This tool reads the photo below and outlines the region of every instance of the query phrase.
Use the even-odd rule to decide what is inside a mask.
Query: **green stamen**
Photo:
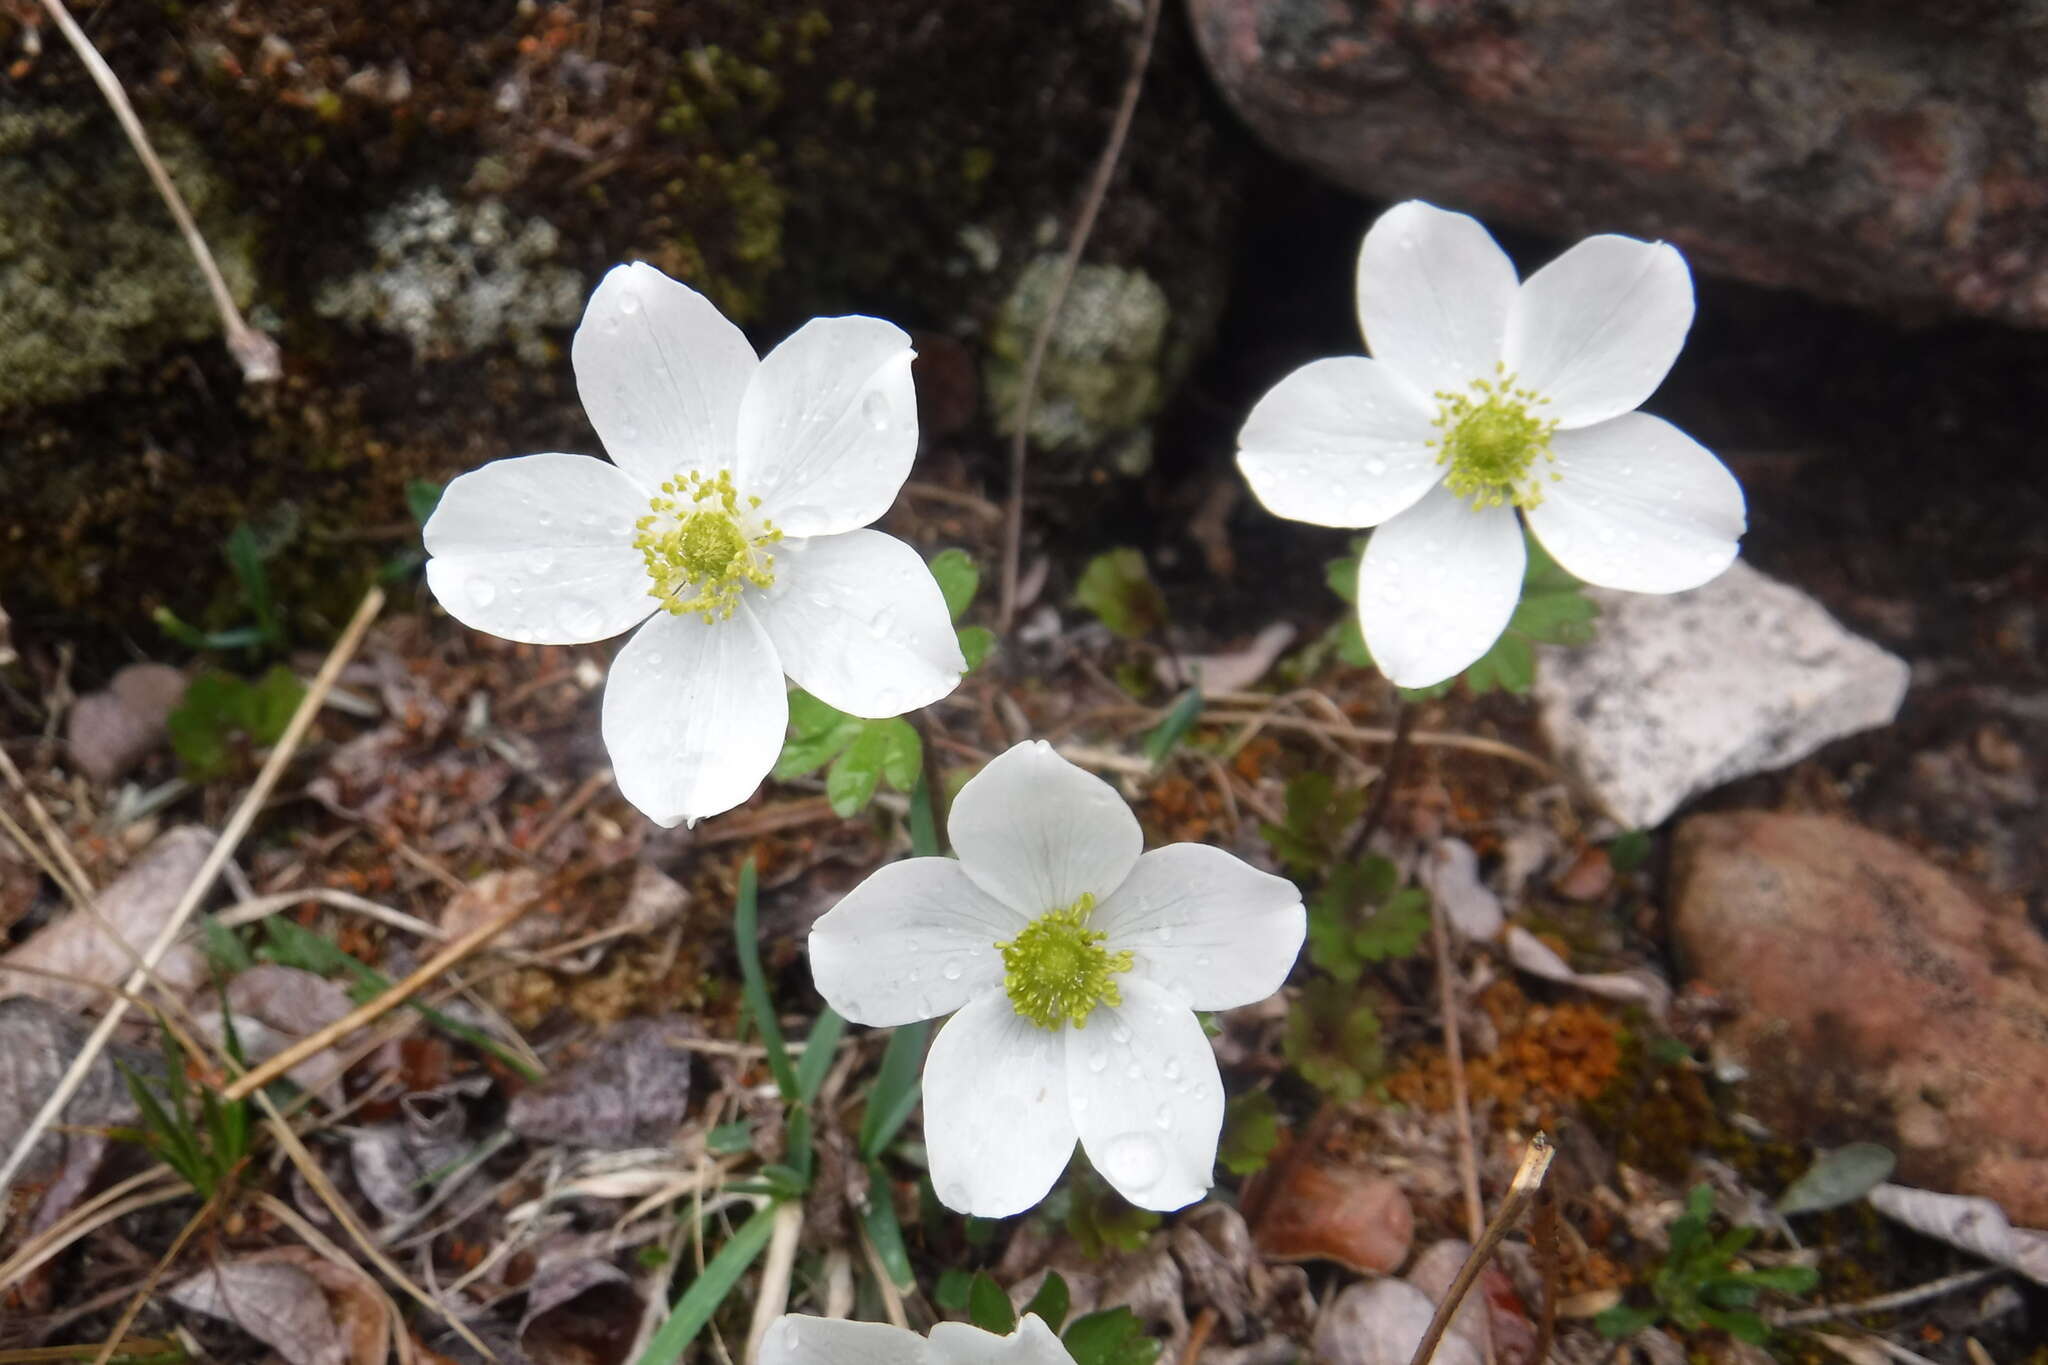
[[[677,615],[696,613],[708,624],[731,617],[746,586],[772,586],[774,557],[763,548],[782,539],[783,533],[762,517],[751,534],[743,522],[738,496],[727,470],[709,478],[694,472],[666,481],[651,502],[651,512],[637,521],[634,547],[640,551],[652,584],[649,591],[667,611]],[[759,497],[746,500],[749,514],[760,505]]]
[[[1042,1028],[1054,1031],[1068,1023],[1081,1028],[1097,1004],[1120,1005],[1122,996],[1113,976],[1133,968],[1131,951],[1111,952],[1099,946],[1106,935],[1085,927],[1096,900],[1085,893],[1071,906],[1046,912],[1010,941],[996,943],[1005,964],[1004,988],[1018,1014]]]
[[[1548,402],[1533,391],[1514,387],[1516,378],[1498,366],[1495,379],[1474,380],[1467,395],[1440,390],[1435,396],[1441,405],[1434,425],[1441,434],[1428,444],[1437,451],[1437,463],[1449,466],[1443,483],[1456,495],[1469,499],[1475,508],[1511,503],[1529,509],[1542,501],[1541,477],[1535,468],[1538,460],[1555,461],[1549,441],[1558,423],[1536,416],[1531,409]]]

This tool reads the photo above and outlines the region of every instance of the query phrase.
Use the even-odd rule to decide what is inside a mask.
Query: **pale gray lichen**
[[[1162,403],[1170,308],[1164,291],[1143,271],[1104,265],[1083,265],[1077,270],[1047,347],[1028,429],[1033,444],[1042,449],[1107,453],[1120,472],[1141,473],[1151,457],[1148,424]],[[1047,253],[1031,261],[1004,302],[989,333],[985,380],[1000,430],[1014,434],[1022,378],[1032,342],[1058,277],[1061,258]]]
[[[530,365],[548,363],[550,330],[574,324],[581,312],[585,290],[581,274],[555,262],[561,236],[551,223],[536,217],[519,222],[500,199],[456,205],[438,188],[428,187],[398,202],[373,219],[369,230],[375,263],[322,289],[314,304],[318,313],[406,338],[420,360],[445,359],[508,343]]]
[[[220,322],[200,274],[167,210],[109,115],[23,106],[0,99],[0,411],[73,399],[94,392],[115,369],[147,362],[169,344],[199,340],[217,332]],[[226,207],[226,188],[177,128],[153,123],[150,131],[156,150],[192,210],[234,296],[246,306],[254,287],[253,229]]]

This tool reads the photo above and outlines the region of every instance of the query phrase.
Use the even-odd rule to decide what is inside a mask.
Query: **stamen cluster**
[[[1558,422],[1536,416],[1532,409],[1549,401],[1531,390],[1515,387],[1515,377],[1500,365],[1495,378],[1474,380],[1469,395],[1441,390],[1434,395],[1441,406],[1433,425],[1440,434],[1427,443],[1437,452],[1437,464],[1449,466],[1443,482],[1451,492],[1470,501],[1475,508],[1510,503],[1527,509],[1542,502],[1542,482],[1532,474],[1538,459],[1555,462],[1550,440]]]
[[[774,557],[763,549],[784,536],[764,517],[751,532],[743,521],[739,498],[728,470],[709,477],[693,472],[665,481],[651,503],[651,512],[637,520],[634,547],[641,552],[652,585],[648,591],[673,615],[696,613],[707,624],[732,617],[745,586],[768,587],[774,582]],[[760,498],[746,498],[747,513],[759,508]]]
[[[997,943],[1005,965],[1004,988],[1018,1014],[1044,1029],[1055,1030],[1070,1022],[1078,1029],[1098,1004],[1119,1005],[1122,997],[1114,975],[1131,970],[1135,959],[1129,950],[1112,952],[1100,946],[1106,934],[1085,927],[1096,902],[1093,894],[1084,894],[1071,906],[1046,912],[1010,941]]]

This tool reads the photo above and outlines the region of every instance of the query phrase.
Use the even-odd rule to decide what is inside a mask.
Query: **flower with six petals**
[[[854,1022],[889,1027],[952,1013],[930,1048],[923,1079],[924,1133],[935,1191],[954,1210],[992,1218],[1015,1214],[1044,1198],[1067,1163],[1077,1137],[1095,1168],[1130,1202],[1159,1211],[1180,1208],[1210,1188],[1224,1104],[1217,1063],[1194,1011],[1233,1008],[1270,996],[1287,977],[1305,934],[1305,914],[1297,887],[1213,847],[1183,842],[1144,853],[1138,820],[1110,786],[1034,741],[1014,746],[965,784],[952,807],[948,831],[958,858],[916,857],[880,868],[816,922],[808,944],[815,983],[832,1008]]]
[[[701,295],[643,263],[612,269],[591,298],[571,348],[580,397],[612,461],[553,452],[495,461],[451,481],[424,530],[428,584],[441,604],[465,625],[516,641],[545,644],[593,643],[645,623],[615,657],[602,702],[602,733],[622,793],[664,826],[721,812],[746,799],[773,765],[787,725],[785,674],[829,705],[865,719],[898,715],[949,694],[965,668],[941,591],[914,549],[867,526],[889,508],[909,472],[918,441],[909,338],[893,324],[862,316],[813,319],[764,357]]]
[[[1387,210],[1366,233],[1357,268],[1357,308],[1371,356],[1314,361],[1286,377],[1255,405],[1239,435],[1239,465],[1260,501],[1279,516],[1324,526],[1377,528],[1362,558],[1356,599],[1365,641],[1383,672],[1397,685],[1420,688],[1451,677],[1484,655],[1506,626],[1519,598],[1527,553],[1516,511],[1559,565],[1590,584],[1665,594],[1700,586],[1728,567],[1746,526],[1743,494],[1721,462],[1673,425],[1635,410],[1656,388],[1677,356],[1694,314],[1690,274],[1675,248],[1608,234],[1584,240],[1523,282],[1483,226],[1466,216],[1412,201]]]

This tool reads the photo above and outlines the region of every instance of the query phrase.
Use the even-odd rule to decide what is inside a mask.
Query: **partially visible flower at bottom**
[[[1215,847],[1181,842],[1145,854],[1138,820],[1111,786],[1068,762],[1041,740],[1015,745],[964,785],[952,808],[948,830],[958,858],[914,857],[880,868],[815,923],[808,944],[814,980],[831,1007],[853,1022],[890,1027],[953,1013],[932,1044],[924,1074],[924,1133],[935,1192],[949,1208],[987,1218],[1014,1215],[1043,1199],[1066,1166],[1077,1138],[1097,1171],[1131,1203],[1163,1212],[1190,1204],[1211,1187],[1224,1103],[1218,1066],[1195,1010],[1229,1009],[1262,1000],[1284,983],[1305,935],[1305,915],[1298,888]]]
[[[889,1324],[785,1315],[771,1325],[763,1341],[758,1365],[1072,1365],[1072,1357],[1047,1324],[1034,1314],[1026,1314],[1009,1336],[999,1336],[962,1322],[942,1322],[934,1326],[928,1338]]]

